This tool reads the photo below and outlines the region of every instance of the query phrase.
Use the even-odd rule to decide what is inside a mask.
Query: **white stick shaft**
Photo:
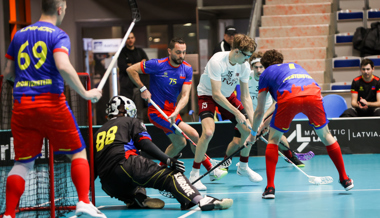
[[[151,99],[150,98],[150,103],[163,115],[167,120],[168,118],[168,117],[161,109],[157,104],[156,106],[156,103]],[[173,125],[177,131],[179,131],[182,135],[182,130],[174,123]]]
[[[278,154],[279,154],[285,159],[289,161],[295,168],[301,172],[306,176],[309,178],[311,177],[308,175],[296,165],[284,155],[279,151],[278,150]],[[260,139],[267,144],[268,144],[268,142],[265,138],[261,136]]]
[[[136,19],[134,19],[131,24],[122,41],[119,47],[117,52],[115,54],[103,77],[98,86],[97,89],[102,90],[110,74],[112,69],[116,62],[121,51],[125,44],[127,39],[133,28],[135,24]]]

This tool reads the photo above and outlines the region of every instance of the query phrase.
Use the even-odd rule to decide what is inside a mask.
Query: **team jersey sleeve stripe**
[[[145,70],[144,69],[144,65],[145,61],[141,61],[140,64],[141,71],[145,74],[146,74]]]
[[[68,51],[64,49],[60,48],[57,48],[53,50],[53,53],[58,52],[63,52],[67,54],[68,55],[69,55]]]
[[[259,94],[260,93],[264,91],[268,91],[268,88],[263,88],[259,90]]]
[[[351,93],[356,93],[357,95],[358,91],[352,90],[351,90]]]
[[[191,85],[192,84],[191,80],[190,82],[185,82],[182,84],[186,84]]]
[[[12,55],[6,54],[5,53],[5,57],[10,60],[14,61],[14,57],[10,56]]]
[[[140,142],[142,140],[146,139],[152,141],[150,137],[144,136],[142,138],[141,136],[138,142]]]

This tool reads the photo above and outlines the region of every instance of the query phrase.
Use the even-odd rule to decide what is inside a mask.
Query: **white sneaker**
[[[76,211],[75,213],[77,217],[94,217],[103,218],[107,218],[106,215],[99,211],[91,202],[88,204],[87,204],[82,201],[81,201],[76,204]]]
[[[236,164],[237,168],[237,171],[236,171],[238,175],[246,177],[249,177],[249,180],[253,182],[261,182],[263,179],[260,175],[252,170],[247,166],[248,167],[240,167],[240,162]]]
[[[233,160],[229,159],[227,160],[217,168],[224,169],[228,169],[228,168],[232,163],[232,161]],[[221,162],[221,161],[216,160],[214,159],[210,159],[210,161],[212,164],[214,166]]]
[[[224,169],[222,169],[216,168],[216,169],[209,173],[209,175],[210,181],[214,181],[222,179],[222,178],[228,174],[228,171]]]
[[[5,215],[5,216],[2,217],[4,218],[13,218],[9,215]]]
[[[204,185],[203,184],[200,179],[199,181],[192,185],[199,191],[206,191],[207,189],[208,188]],[[199,178],[199,173],[196,173],[192,171],[191,170],[189,180],[192,184],[193,182],[194,181]]]
[[[233,200],[231,199],[225,198],[220,200],[210,196],[205,196],[204,198],[200,200],[199,205],[200,209],[203,211],[218,210],[222,210],[227,209],[231,207],[233,203]]]

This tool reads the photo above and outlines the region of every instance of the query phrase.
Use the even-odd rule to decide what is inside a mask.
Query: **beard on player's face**
[[[180,65],[178,64],[182,64],[183,60],[183,59],[179,57],[179,58],[176,56],[171,56],[171,58],[174,63]]]

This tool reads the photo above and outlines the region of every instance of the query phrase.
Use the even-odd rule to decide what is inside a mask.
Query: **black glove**
[[[179,154],[172,158],[170,157],[168,158],[166,163],[168,167],[169,168],[178,170],[178,171],[183,173],[184,171],[185,173],[185,169],[184,162],[176,160],[181,157],[182,153],[179,153]]]

